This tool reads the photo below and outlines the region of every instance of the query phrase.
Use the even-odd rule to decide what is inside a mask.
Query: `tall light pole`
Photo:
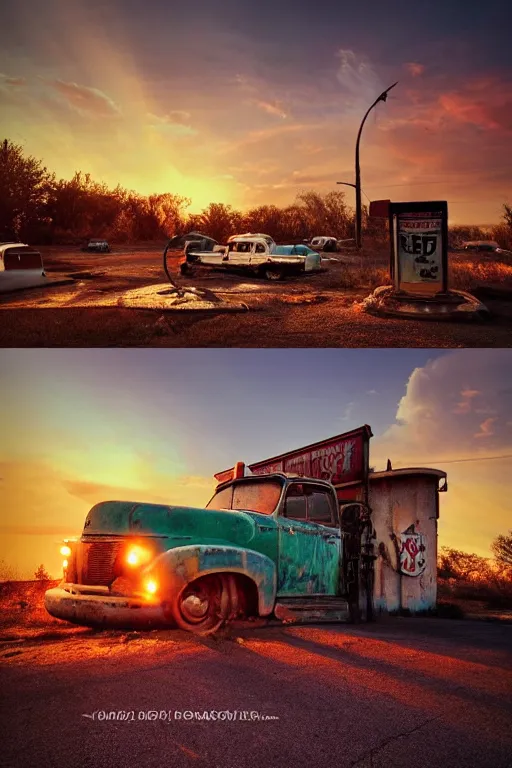
[[[361,136],[364,125],[369,114],[374,107],[381,101],[386,102],[389,91],[397,85],[397,81],[380,94],[367,111],[360,125],[356,141],[355,160],[355,184],[349,184],[345,182],[337,182],[337,183],[355,187],[356,197],[356,218],[355,237],[357,250],[361,248],[362,209],[361,202],[361,178],[360,173],[359,150]]]

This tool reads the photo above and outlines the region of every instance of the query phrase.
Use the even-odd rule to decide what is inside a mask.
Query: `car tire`
[[[188,263],[184,262],[184,263],[180,264],[180,274],[183,276],[189,276],[193,275],[194,270],[192,269]]]
[[[231,574],[209,574],[193,581],[185,587],[171,604],[171,617],[179,628],[201,635],[212,634],[220,629],[230,617],[237,613],[238,605],[238,592],[235,577]]]
[[[285,270],[275,267],[268,267],[264,269],[264,275],[267,280],[272,281],[282,281],[286,275]]]

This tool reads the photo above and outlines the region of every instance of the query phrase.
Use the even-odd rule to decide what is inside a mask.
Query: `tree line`
[[[312,191],[301,191],[293,204],[283,207],[270,204],[258,206],[243,212],[223,203],[212,202],[198,214],[187,212],[192,202],[189,198],[174,192],[155,194],[145,196],[119,186],[110,189],[106,184],[94,181],[88,173],[76,172],[70,180],[59,179],[43,165],[42,161],[25,154],[21,146],[5,139],[0,146],[0,241],[19,240],[33,244],[78,244],[90,237],[103,237],[113,242],[124,243],[166,239],[193,230],[201,230],[220,242],[236,231],[252,231],[270,233],[277,241],[298,240],[320,234],[350,239],[354,234],[354,211],[347,205],[343,191],[333,191],[323,195]],[[382,220],[369,219],[365,208],[363,222],[366,232],[385,239],[386,225]]]
[[[512,609],[512,529],[506,534],[502,534],[496,537],[491,545],[493,557],[487,558],[471,553],[444,547],[440,551],[438,561],[438,573],[439,597],[453,597],[461,599],[485,601],[489,607]]]
[[[36,245],[47,244],[76,245],[91,237],[103,237],[114,243],[124,243],[161,240],[193,230],[202,231],[222,243],[233,232],[248,231],[269,233],[278,242],[288,241],[293,242],[317,235],[328,235],[343,239],[354,238],[354,210],[346,204],[344,191],[333,191],[323,194],[312,191],[301,191],[292,205],[281,207],[271,204],[258,206],[243,212],[223,203],[211,203],[199,214],[187,212],[192,202],[189,198],[173,192],[145,196],[117,185],[114,189],[93,180],[88,173],[76,172],[70,180],[59,179],[43,165],[42,161],[26,154],[21,146],[5,138],[0,146],[0,241],[21,241]],[[504,205],[503,222],[490,233],[475,227],[455,227],[450,232],[450,246],[457,247],[463,240],[496,239],[504,248],[512,248],[512,207]],[[368,218],[368,208],[363,207],[363,231],[366,237],[383,243],[387,238],[387,222],[382,219]]]

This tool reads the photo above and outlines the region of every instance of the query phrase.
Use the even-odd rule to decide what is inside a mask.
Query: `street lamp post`
[[[359,149],[362,130],[368,116],[372,109],[381,101],[386,102],[389,91],[396,86],[398,81],[389,87],[382,93],[378,97],[369,108],[365,114],[359,128],[356,142],[355,157],[355,184],[350,184],[346,182],[336,182],[342,184],[355,187],[356,197],[356,218],[355,237],[357,250],[361,248],[362,209],[361,202],[361,181],[359,155]]]

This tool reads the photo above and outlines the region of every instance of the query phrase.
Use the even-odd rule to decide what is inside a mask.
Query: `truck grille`
[[[91,585],[106,586],[110,584],[114,579],[114,564],[118,553],[121,546],[121,542],[113,541],[95,542],[85,545],[85,552],[84,565],[82,577],[82,583]]]

